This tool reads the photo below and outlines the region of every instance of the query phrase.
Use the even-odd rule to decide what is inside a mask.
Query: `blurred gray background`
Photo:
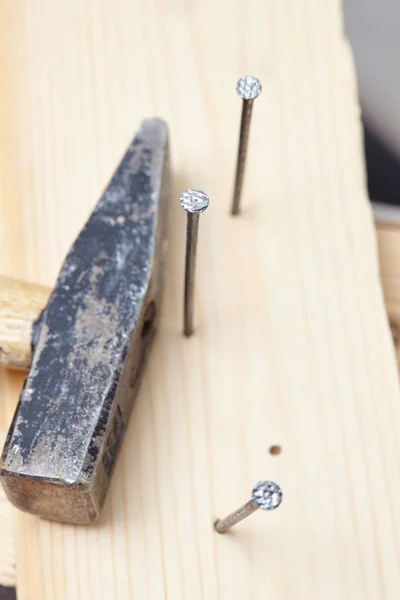
[[[400,80],[399,76],[400,56],[400,0],[343,0],[345,31],[353,50],[357,73],[360,101],[362,109],[365,135],[365,145],[369,192],[372,200],[381,203],[400,206]]]

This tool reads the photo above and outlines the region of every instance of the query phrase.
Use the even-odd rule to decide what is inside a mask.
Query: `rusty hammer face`
[[[0,462],[0,474],[8,499],[20,509],[54,520],[78,524],[91,522],[99,515],[139,382],[149,346],[155,332],[160,306],[166,242],[166,212],[169,192],[168,137],[166,124],[158,119],[144,120],[98,204],[68,254],[48,303],[34,328],[32,360]]]

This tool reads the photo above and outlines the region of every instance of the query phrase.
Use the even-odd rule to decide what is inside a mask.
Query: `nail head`
[[[262,91],[262,87],[260,81],[256,78],[250,75],[242,77],[237,83],[236,88],[237,93],[242,99],[247,100],[252,100],[258,97]]]
[[[189,189],[181,195],[180,200],[181,207],[185,209],[188,213],[199,214],[205,211],[209,204],[209,199],[208,195],[199,190]]]
[[[252,491],[252,500],[257,504],[260,509],[265,510],[272,510],[276,508],[280,505],[283,496],[282,491],[279,485],[272,481],[259,481],[254,487]]]

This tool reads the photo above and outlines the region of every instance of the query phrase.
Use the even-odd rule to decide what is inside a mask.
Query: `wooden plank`
[[[18,599],[110,598],[237,599],[396,598],[400,584],[400,482],[398,476],[400,407],[395,357],[383,305],[371,211],[366,197],[359,118],[352,61],[342,35],[340,3],[336,0],[222,2],[170,2],[47,0],[0,0],[1,57],[5,91],[1,98],[0,238],[8,253],[1,252],[2,272],[51,285],[68,246],[89,212],[140,119],[157,114],[170,121],[174,177],[167,287],[162,324],[101,521],[92,527],[68,527],[17,514]],[[196,335],[188,340],[181,337],[184,216],[178,204],[179,193],[188,186],[205,189],[213,202],[201,223],[197,286]],[[242,218],[228,217],[240,106],[232,88],[237,78],[248,71],[260,78],[265,89],[255,105]],[[211,521],[245,501],[254,482],[265,477],[277,480],[285,490],[283,506],[274,514],[257,514],[224,537],[213,533]],[[280,444],[283,452],[273,456],[267,451],[272,444]],[[16,393],[4,391],[11,404]]]

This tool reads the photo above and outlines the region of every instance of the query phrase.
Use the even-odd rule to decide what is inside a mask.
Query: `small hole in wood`
[[[269,449],[269,453],[272,455],[279,455],[282,451],[282,450],[281,446],[277,445],[271,445]]]

